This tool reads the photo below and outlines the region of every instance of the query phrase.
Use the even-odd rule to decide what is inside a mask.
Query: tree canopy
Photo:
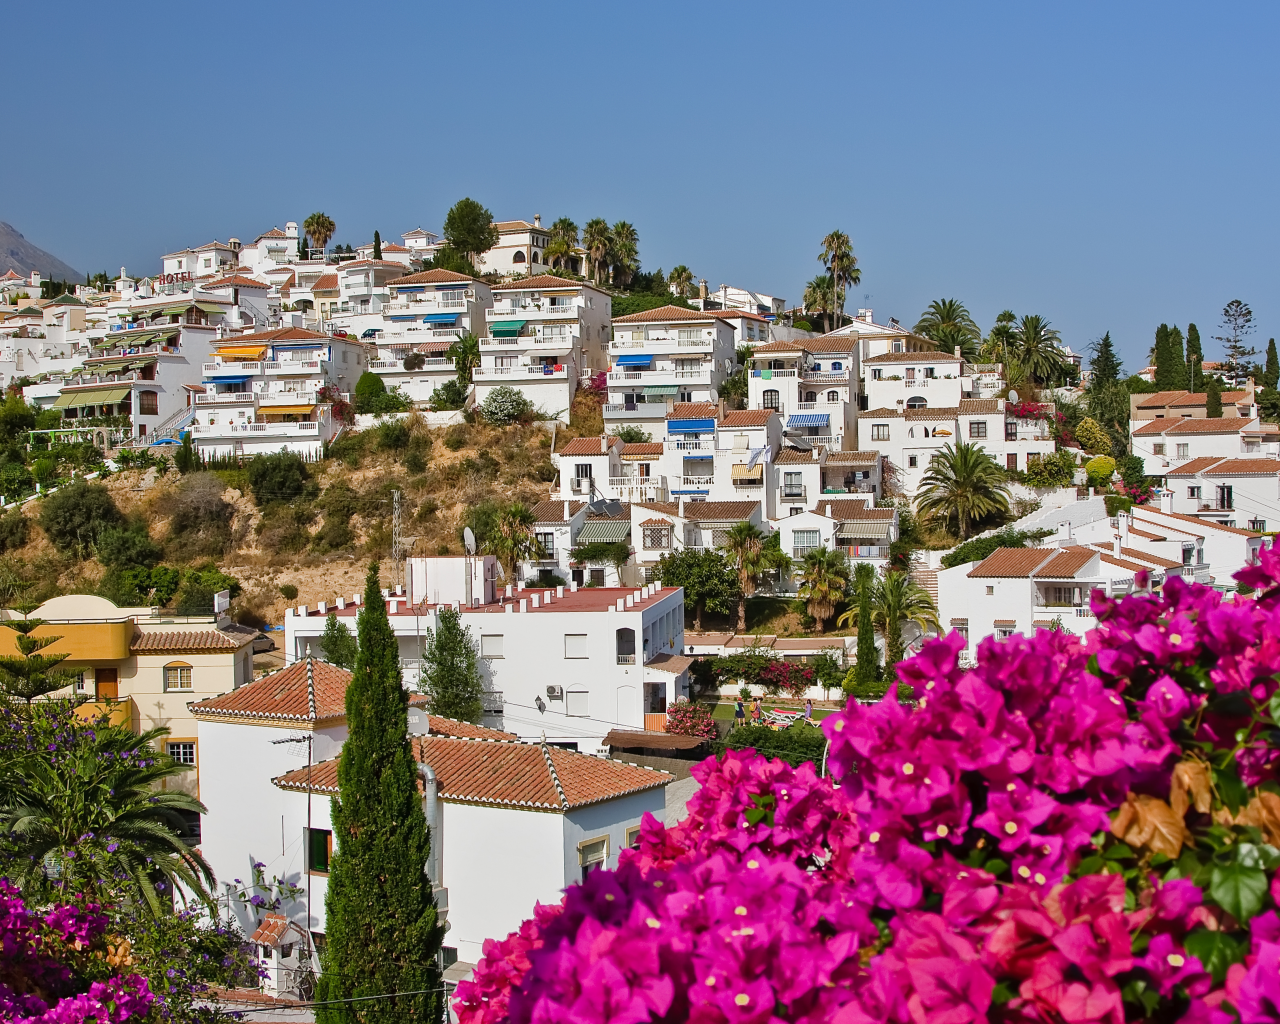
[[[480,203],[468,197],[460,200],[447,212],[443,227],[443,234],[452,249],[471,259],[492,249],[498,242],[499,232],[493,221],[492,213]]]

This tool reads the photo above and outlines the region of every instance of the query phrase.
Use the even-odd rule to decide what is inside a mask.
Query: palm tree
[[[514,581],[516,565],[541,553],[542,548],[533,531],[536,518],[531,508],[520,501],[515,501],[499,510],[494,530],[486,540],[484,545],[487,552],[495,555],[502,566],[508,581]]]
[[[481,363],[479,340],[472,332],[467,332],[456,339],[446,351],[446,355],[454,360],[457,379],[465,386],[471,384],[471,371]]]
[[[35,883],[51,865],[76,887],[68,891],[91,891],[100,896],[124,879],[134,899],[159,917],[179,883],[209,905],[215,875],[200,853],[181,838],[185,815],[204,813],[206,808],[190,794],[160,786],[191,769],[157,752],[169,729],[157,728],[136,735],[126,728],[95,723],[91,728],[75,725],[59,732],[53,751],[27,759],[17,789],[9,791],[0,810],[0,824],[10,856],[7,870]],[[162,899],[156,885],[161,881],[167,888]]]
[[[895,666],[903,657],[902,629],[904,624],[913,623],[923,631],[938,628],[937,610],[929,594],[911,579],[906,572],[890,571],[878,580],[872,598],[872,614],[874,625],[884,639],[886,673],[895,674]]]
[[[981,332],[962,302],[955,299],[944,299],[932,301],[913,328],[915,333],[939,342],[940,346],[949,350],[949,346],[943,346],[937,332],[945,328],[956,328],[975,345],[981,338]],[[954,330],[948,337],[955,337]],[[962,344],[958,340],[953,344]]]
[[[825,621],[833,615],[850,582],[849,564],[843,552],[817,548],[808,552],[804,559],[798,597],[806,602],[807,611],[816,620],[816,633],[824,633]]]
[[[837,326],[839,326],[839,316],[843,314],[847,286],[860,284],[861,272],[848,235],[841,231],[835,229],[822,240],[823,250],[818,259],[826,268],[833,282],[834,311],[837,315]]]
[[[1009,351],[1011,345],[1016,345],[1012,327],[1018,319],[1012,310],[1004,310],[998,315],[992,328],[982,346],[982,356],[986,362],[999,362],[1007,364],[1010,360]]]
[[[592,267],[592,279],[596,285],[603,283],[604,272],[608,269],[608,257],[613,245],[613,239],[607,222],[602,218],[593,218],[586,223],[583,230],[582,243],[588,254]]]
[[[569,258],[578,246],[578,225],[569,217],[560,217],[552,225],[549,233],[550,241],[544,250],[544,261],[554,268],[567,269]]]
[[[1049,322],[1037,315],[1026,315],[1012,328],[1012,335],[1018,350],[1018,359],[1025,366],[1030,377],[1038,384],[1050,381],[1062,370],[1063,361],[1059,348],[1060,338],[1059,333],[1050,327]]]
[[[738,608],[738,633],[746,632],[746,600],[754,594],[758,577],[764,569],[763,546],[765,538],[760,529],[750,522],[743,521],[736,524],[727,531],[723,547],[730,565],[737,574],[739,585]]]
[[[668,283],[676,295],[682,298],[687,298],[692,292],[694,276],[691,270],[686,266],[682,264],[675,266],[668,276]]]
[[[987,453],[975,445],[959,441],[954,446],[948,444],[934,456],[923,478],[917,496],[917,508],[920,513],[945,519],[954,514],[958,519],[961,542],[967,540],[970,528],[977,520],[993,513],[1008,514],[1010,494],[1000,469]]]
[[[316,248],[323,250],[336,231],[336,224],[332,219],[322,212],[315,212],[306,219],[303,226],[305,233],[310,239]]]
[[[623,220],[613,224],[611,231],[613,242],[611,257],[612,269],[612,284],[623,289],[629,284],[634,274],[639,269],[638,250],[638,235],[633,225]]]
[[[939,351],[951,353],[958,349],[962,358],[972,363],[978,362],[978,349],[976,339],[964,329],[954,324],[947,324],[934,329],[929,337],[936,342]]]
[[[824,322],[824,330],[830,332],[830,321],[829,316],[835,305],[835,300],[832,277],[828,273],[816,277],[806,285],[802,301],[805,313],[822,313]]]

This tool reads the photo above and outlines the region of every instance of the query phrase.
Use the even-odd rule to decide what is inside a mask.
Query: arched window
[[[763,409],[769,409],[776,410],[780,408],[780,392],[775,389],[764,390],[762,397]]]
[[[536,263],[540,262],[539,254],[536,250],[532,254],[532,258],[531,262]]]
[[[163,670],[165,691],[189,691],[193,689],[192,678],[192,669],[189,664],[181,662],[173,662],[164,666]]]
[[[838,372],[843,370],[842,362],[838,361],[832,361],[831,368],[832,372]]]
[[[839,392],[835,390],[830,390],[827,394],[827,402],[833,404],[839,402]]]
[[[635,664],[635,631],[630,628],[618,628],[616,632],[616,645],[617,663],[627,665]]]
[[[525,263],[525,254],[521,251],[516,251],[513,256],[513,263]]]
[[[809,403],[816,403],[817,399],[817,393],[813,391],[806,392],[805,401]]]
[[[907,400],[906,404],[908,408],[925,408],[927,405],[927,400],[920,396],[913,396]]]

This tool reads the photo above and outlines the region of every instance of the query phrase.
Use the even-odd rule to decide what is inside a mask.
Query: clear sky
[[[714,288],[724,281],[797,300],[818,266],[819,238],[835,227],[851,234],[864,277],[847,302],[911,324],[931,298],[960,297],[985,331],[1002,308],[1045,315],[1077,351],[1109,329],[1130,372],[1144,364],[1156,324],[1197,322],[1212,360],[1221,306],[1236,297],[1253,305],[1261,347],[1280,327],[1277,281],[1277,40],[1280,6],[1273,4],[1105,3],[448,4],[284,3],[235,4],[5,5],[5,128],[0,137],[0,218],[81,271],[156,273],[162,253],[234,235],[244,240],[320,209],[337,221],[336,242],[357,244],[417,227],[438,230],[449,205],[468,194],[500,218],[627,219],[637,227],[644,269],[686,264]]]

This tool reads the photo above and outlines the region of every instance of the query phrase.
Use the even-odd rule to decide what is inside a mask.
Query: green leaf
[[[1275,722],[1280,723],[1280,689],[1270,698],[1268,709],[1271,719]]]
[[[1131,858],[1134,854],[1130,847],[1123,843],[1117,843],[1106,850],[1103,855],[1106,859],[1113,860]]]
[[[996,984],[992,992],[991,997],[992,1003],[996,1005],[1003,1005],[1008,1003],[1017,994],[1017,990],[1012,988],[1005,982],[1001,981]]]
[[[1246,867],[1269,870],[1280,864],[1280,852],[1270,845],[1262,843],[1241,842],[1236,848],[1236,862]]]
[[[1105,863],[1102,857],[1092,856],[1082,860],[1077,867],[1075,874],[1081,876],[1101,873]]]
[[[1007,862],[997,859],[993,859],[986,862],[984,866],[984,870],[996,876],[1003,874],[1008,868]]]
[[[1217,865],[1213,868],[1209,890],[1212,897],[1220,906],[1241,922],[1247,922],[1260,911],[1267,889],[1267,881],[1264,871],[1238,863]]]
[[[1233,815],[1238,814],[1241,807],[1248,803],[1248,791],[1237,773],[1235,759],[1231,758],[1224,767],[1212,769],[1214,783],[1223,801]]]
[[[1229,965],[1243,961],[1244,951],[1242,945],[1226,933],[1218,931],[1199,930],[1187,935],[1184,944],[1186,951],[1199,959],[1204,967],[1212,976],[1215,984],[1222,984]]]

